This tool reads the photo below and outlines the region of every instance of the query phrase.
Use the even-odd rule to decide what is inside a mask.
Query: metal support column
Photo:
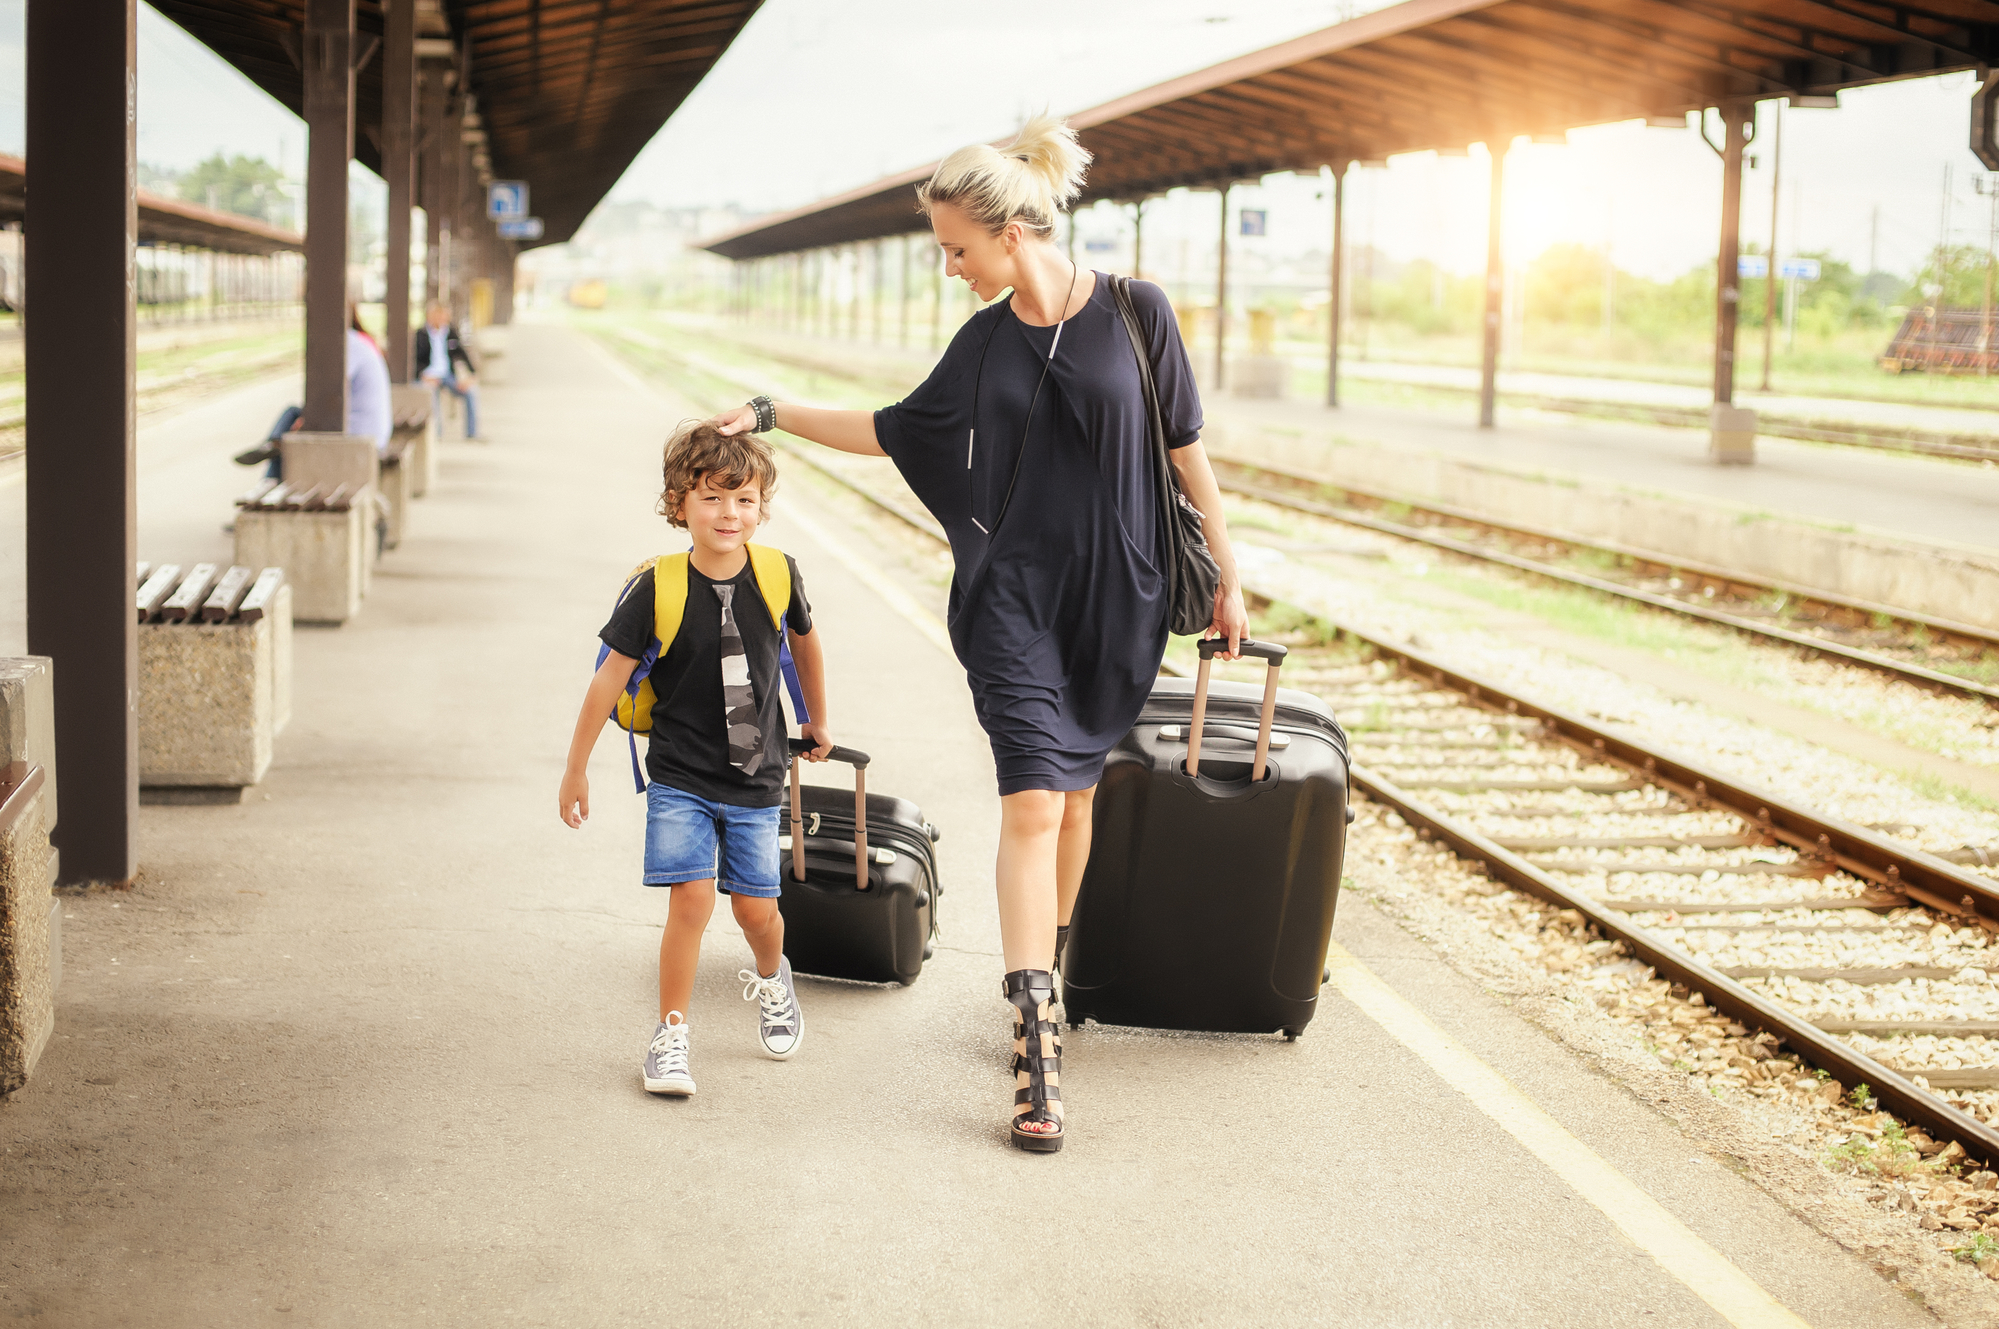
[[[304,431],[343,432],[346,416],[346,375],[345,371],[348,172],[353,146],[353,70],[354,0],[307,0],[304,45],[304,111],[309,137],[307,183],[305,354]]]
[[[1738,273],[1743,152],[1754,131],[1754,102],[1740,102],[1721,107],[1725,140],[1720,149],[1724,170],[1721,232],[1717,258],[1717,306],[1714,363],[1714,401],[1711,410],[1710,459],[1726,464],[1750,463],[1754,458],[1755,412],[1733,406],[1737,332],[1740,297]]]
[[[1490,171],[1488,250],[1479,406],[1479,427],[1494,428],[1496,421],[1496,376],[1500,344],[1504,286],[1503,223],[1503,168],[1510,141],[1508,137],[1496,136],[1489,145]]]
[[[1784,100],[1778,99],[1773,102],[1773,130],[1774,136],[1772,157],[1770,238],[1767,250],[1767,270],[1765,278],[1765,308],[1761,386],[1763,392],[1770,392],[1776,316],[1776,292],[1779,273],[1778,244],[1779,196],[1781,185],[1781,131]]]
[[[67,0],[29,6],[26,22],[26,149],[30,159],[55,166],[38,175],[27,210],[26,287],[42,294],[25,326],[26,397],[32,461],[26,468],[26,574],[28,651],[55,661],[55,733],[62,809],[55,834],[62,882],[129,882],[135,874],[138,773],[136,720],[137,642],[133,609],[136,560],[135,342],[136,0]]]
[[[415,5],[412,0],[390,4],[385,15],[382,109],[382,163],[388,189],[386,239],[386,356],[391,382],[407,383],[410,370],[410,278],[411,222],[415,168]]]
[[[900,268],[898,289],[899,299],[898,332],[898,347],[906,349],[908,344],[910,291],[910,263],[913,238],[909,233],[900,237]]]
[[[1332,192],[1332,228],[1329,291],[1329,325],[1327,405],[1334,408],[1339,405],[1338,387],[1340,343],[1343,329],[1341,319],[1344,267],[1344,176],[1349,164],[1341,164],[1333,169]]]
[[[1131,277],[1135,280],[1143,280],[1142,255],[1144,200],[1140,200],[1133,205],[1134,237],[1134,250]]]
[[[1225,182],[1219,187],[1220,223],[1218,242],[1218,257],[1216,319],[1216,338],[1213,382],[1216,393],[1223,390],[1225,379],[1225,358],[1228,292],[1227,278],[1229,198],[1231,183]]]
[[[446,135],[447,69],[440,61],[429,61],[423,66],[420,77],[420,145],[418,153],[421,203],[426,213],[426,271],[425,304],[441,300],[443,260],[443,220],[445,209],[443,158]]]

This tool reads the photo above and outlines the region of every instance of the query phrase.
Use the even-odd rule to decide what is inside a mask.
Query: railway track
[[[1732,570],[1527,526],[1505,524],[1449,506],[1411,504],[1397,497],[1333,485],[1279,468],[1215,458],[1222,488],[1243,497],[1352,526],[1743,633],[1763,641],[1877,672],[1933,692],[1973,698],[1999,707],[1999,631],[1790,585]],[[738,372],[699,353],[674,352],[653,338],[639,343],[711,378],[751,388]],[[787,367],[829,377],[858,378],[838,364],[786,355],[751,342],[732,342],[742,349]],[[924,513],[918,526],[937,539],[942,535]],[[896,501],[874,494],[876,506]]]
[[[1999,678],[1999,632],[1894,608],[1811,591],[1692,561],[1666,561],[1659,553],[1581,541],[1561,533],[1501,523],[1451,507],[1411,505],[1388,496],[1334,486],[1282,470],[1217,459],[1216,469],[1224,490],[1271,505],[1368,530],[1712,624],[1884,674],[1936,692],[1971,697],[1999,706],[1999,687],[1967,673]],[[1593,564],[1596,571],[1581,571],[1575,563]]]
[[[1760,1032],[1849,1090],[1864,1083],[1883,1107],[1942,1141],[1956,1141],[1973,1160],[1999,1163],[1999,1130],[1939,1096],[1937,1089],[1999,1089],[1999,1064],[1966,1072],[1899,1070],[1855,1048],[1845,1037],[1999,1035],[1999,997],[1988,1020],[1884,1017],[1841,1012],[1841,1000],[1855,989],[1924,983],[1938,1008],[1950,1004],[1941,989],[1969,971],[1999,968],[1999,882],[1664,751],[1655,750],[1454,668],[1410,646],[1324,620],[1318,644],[1294,645],[1285,672],[1287,684],[1306,687],[1332,703],[1354,741],[1353,784],[1369,798],[1502,884],[1573,912],[1665,980],[1702,995],[1709,1006]],[[790,453],[884,512],[941,543],[943,533],[927,515],[790,446]],[[1767,938],[1763,954],[1743,941]],[[1962,986],[1988,991],[1968,974]],[[1250,589],[1265,608],[1277,602]]]

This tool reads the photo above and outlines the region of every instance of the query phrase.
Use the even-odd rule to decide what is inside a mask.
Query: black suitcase
[[[1182,1030],[1300,1034],[1316,1011],[1341,877],[1348,813],[1347,737],[1324,702],[1310,694],[1276,687],[1283,646],[1243,641],[1242,652],[1269,660],[1265,686],[1208,682],[1215,642],[1203,642],[1198,680],[1164,679],[1156,686],[1137,724],[1111,753],[1095,801],[1093,844],[1062,959],[1063,997],[1068,1021]]]
[[[930,955],[937,931],[938,883],[933,846],[939,833],[924,820],[918,806],[904,799],[865,793],[866,754],[835,746],[829,757],[855,767],[855,792],[800,784],[800,758],[792,757],[789,832],[781,841],[785,861],[779,907],[785,921],[785,952],[796,972],[868,982],[912,984]],[[792,740],[794,753],[806,744]]]

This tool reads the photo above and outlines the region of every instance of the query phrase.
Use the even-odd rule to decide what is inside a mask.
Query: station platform
[[[1820,524],[1848,525],[1924,544],[1941,542],[1999,551],[1999,467],[1858,447],[1759,436],[1753,465],[1720,466],[1707,459],[1708,439],[1702,430],[1589,420],[1500,404],[1497,429],[1478,429],[1475,404],[1453,412],[1358,404],[1332,409],[1318,403],[1220,398],[1204,402],[1209,422],[1349,438],[1711,503],[1720,502]]]
[[[267,780],[240,806],[142,808],[141,878],[133,890],[67,897],[57,1034],[28,1088],[0,1106],[0,1309],[48,1324],[762,1323],[857,1324],[1815,1325],[1899,1329],[1936,1323],[1874,1273],[1350,891],[1336,929],[1343,979],[1300,1042],[1090,1028],[1066,1036],[1067,1149],[1025,1156],[1004,1140],[1012,1083],[991,870],[998,816],[990,759],[959,671],[923,616],[935,593],[900,575],[866,530],[830,520],[808,475],[788,473],[767,538],[797,556],[827,643],[834,732],[874,756],[869,787],[915,797],[941,829],[943,942],[912,988],[802,982],[807,1041],[792,1062],[764,1060],[735,975],[750,953],[718,908],[691,1011],[696,1098],[672,1102],[641,1091],[638,1059],[653,1026],[660,897],[637,884],[643,815],[622,744],[605,737],[592,768],[592,820],[574,833],[555,818],[555,786],[601,622],[631,565],[678,542],[653,509],[661,439],[693,406],[650,389],[576,332],[526,323],[481,404],[489,443],[445,443],[440,477],[356,620],[297,636],[294,716]],[[183,460],[190,493],[246,443],[217,417]],[[149,505],[141,534],[192,543]],[[246,391],[235,412],[255,426],[264,403]]]

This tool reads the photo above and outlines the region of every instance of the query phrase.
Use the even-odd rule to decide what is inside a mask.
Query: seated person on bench
[[[434,404],[441,404],[441,392],[450,392],[465,403],[465,438],[470,441],[478,437],[477,419],[476,369],[456,327],[451,322],[448,308],[441,303],[432,303],[428,308],[426,325],[416,336],[413,347],[414,369],[419,379],[431,387]]]

